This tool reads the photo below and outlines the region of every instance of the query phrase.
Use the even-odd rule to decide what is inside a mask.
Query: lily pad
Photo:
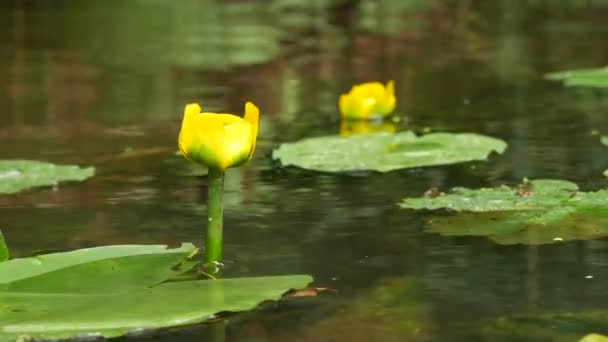
[[[502,140],[477,134],[467,133],[456,134],[446,133],[434,133],[420,136],[408,131],[395,134],[378,133],[345,137],[337,136],[330,136],[311,138],[292,143],[284,143],[277,149],[273,151],[273,158],[279,160],[283,166],[294,166],[324,172],[339,172],[368,170],[372,171],[385,172],[398,169],[451,164],[476,160],[485,160],[491,152],[502,154],[508,145]]]
[[[25,336],[34,339],[60,339],[97,336],[114,337],[143,330],[185,325],[203,322],[216,318],[215,314],[228,311],[232,312],[253,309],[261,301],[279,299],[288,289],[303,287],[313,280],[310,276],[303,275],[213,280],[191,280],[177,281],[196,264],[188,258],[197,252],[193,244],[183,244],[180,248],[169,249],[165,246],[110,246],[11,260],[0,264],[0,341],[12,341]]]
[[[572,240],[592,239],[608,236],[608,191],[580,192],[576,184],[560,180],[536,180],[524,183],[515,188],[505,186],[477,189],[455,188],[451,193],[435,197],[407,198],[400,203],[401,208],[411,209],[446,210],[458,214],[438,216],[429,220],[427,227],[429,231],[451,236],[485,236],[500,244],[528,244],[537,245]]]
[[[552,80],[562,81],[565,86],[570,87],[589,87],[604,88],[608,87],[608,66],[603,68],[573,70],[554,72],[546,74],[545,79]]]
[[[195,266],[196,262],[188,262],[185,257],[197,251],[196,247],[189,243],[184,243],[181,247],[170,249],[163,245],[118,245],[83,249],[61,253],[55,253],[26,258],[17,258],[0,264],[0,290],[18,291],[65,292],[92,293],[133,289],[154,285],[183,273]]]
[[[26,189],[43,186],[52,186],[64,181],[82,181],[94,175],[94,167],[83,168],[72,165],[57,165],[50,163],[38,161],[24,160],[0,160],[0,194],[12,194]]]
[[[529,193],[521,186],[520,194],[517,189],[504,185],[493,188],[470,189],[464,188],[455,188],[448,194],[434,197],[406,198],[399,204],[402,208],[435,210],[444,208],[454,211],[486,212],[505,211],[540,210],[551,206],[555,206],[568,199],[578,190],[578,186],[571,182],[559,180],[536,180],[529,183]]]

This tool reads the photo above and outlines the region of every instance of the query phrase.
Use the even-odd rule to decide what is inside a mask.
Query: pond
[[[607,1],[547,1],[503,0],[486,2],[358,0],[294,1],[132,0],[44,1],[4,0],[0,6],[0,159],[24,158],[96,167],[96,176],[84,182],[0,196],[0,224],[15,257],[112,244],[201,244],[206,212],[207,180],[201,169],[178,155],[176,142],[184,104],[197,101],[208,111],[242,113],[244,101],[253,100],[261,109],[260,135],[255,156],[246,166],[228,171],[225,200],[225,277],[294,274],[311,274],[314,286],[335,289],[328,294],[271,304],[229,319],[226,341],[553,341],[541,333],[508,338],[497,321],[511,315],[538,317],[563,313],[585,313],[607,308],[608,240],[572,241],[540,245],[502,245],[484,237],[440,236],[424,227],[435,213],[402,209],[397,205],[403,197],[418,197],[433,186],[445,191],[455,186],[476,187],[519,183],[524,177],[568,179],[588,191],[607,187],[603,172],[608,166],[608,147],[599,144],[599,134],[608,134],[608,96],[599,89],[569,89],[543,79],[545,73],[557,70],[603,66],[608,55]],[[473,132],[505,139],[510,148],[487,161],[377,173],[328,174],[282,166],[271,155],[280,143],[340,132],[337,98],[356,82],[395,80],[398,121],[394,130]],[[141,337],[147,341],[206,341],[214,334],[202,325]],[[556,325],[548,318],[535,328],[555,329],[569,336],[580,336],[601,328],[590,323]],[[120,341],[138,341],[137,335]]]

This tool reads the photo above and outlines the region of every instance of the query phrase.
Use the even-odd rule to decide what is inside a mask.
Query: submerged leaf
[[[576,184],[560,180],[535,180],[528,183],[524,197],[522,193],[522,185],[515,188],[504,186],[475,190],[463,188],[456,188],[449,194],[437,197],[405,198],[400,204],[401,208],[434,210],[441,209],[462,213],[436,217],[428,221],[427,227],[429,231],[449,236],[486,236],[499,244],[545,244],[571,240],[592,239],[608,236],[608,191],[604,190],[593,192],[579,192]]]
[[[404,132],[396,134],[389,134],[381,133],[351,136],[349,137],[331,136],[305,139],[294,143],[285,143],[273,152],[273,158],[280,160],[283,166],[297,166],[302,168],[326,172],[337,172],[369,170],[383,172],[398,169],[451,164],[476,160],[485,160],[491,152],[503,153],[507,146],[505,142],[495,138],[469,133],[454,134],[448,133],[433,133],[418,137],[413,132]]]
[[[82,168],[71,165],[57,165],[45,162],[25,160],[0,160],[0,194],[7,194],[16,193],[25,189],[43,186],[52,186],[64,181],[82,181],[94,175],[94,167]]]
[[[337,309],[337,314],[324,317],[318,320],[313,320],[307,328],[292,332],[291,340],[298,341],[319,341],[319,336],[323,336],[323,341],[351,341],[355,342],[372,341],[399,341],[416,342],[431,341],[429,334],[433,329],[434,322],[432,308],[424,298],[424,286],[416,279],[412,277],[395,277],[393,278],[378,278],[372,287],[353,296],[345,295],[331,299]]]
[[[513,341],[539,341],[569,342],[578,340],[587,342],[594,341],[605,341],[601,339],[579,340],[580,336],[584,335],[590,331],[595,331],[606,332],[605,323],[608,318],[608,313],[604,311],[590,311],[588,312],[558,313],[531,315],[515,315],[502,317],[493,322],[488,323],[481,328],[479,334],[475,340],[492,342]],[[599,336],[596,333],[591,335]]]

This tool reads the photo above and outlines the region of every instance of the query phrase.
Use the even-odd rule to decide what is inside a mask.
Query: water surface
[[[454,186],[478,187],[520,182],[522,178],[562,178],[578,182],[584,190],[606,187],[602,172],[608,165],[606,149],[592,132],[608,133],[606,93],[598,90],[572,90],[541,79],[544,72],[571,68],[603,66],[608,55],[608,6],[600,1],[388,1],[288,1],[134,0],[44,1],[4,0],[0,6],[0,157],[33,159],[96,166],[97,176],[81,184],[61,184],[57,189],[38,189],[0,198],[0,225],[17,257],[43,250],[65,250],[109,244],[145,243],[174,245],[187,240],[201,245],[206,199],[206,179],[200,169],[174,153],[184,103],[200,102],[205,110],[240,113],[246,99],[257,103],[262,111],[259,146],[250,164],[227,173],[225,257],[230,261],[227,276],[251,276],[306,273],[315,276],[314,286],[335,288],[338,294],[281,303],[230,319],[227,341],[449,341],[494,340],[480,333],[480,325],[506,315],[586,311],[605,308],[608,300],[604,284],[608,271],[606,239],[539,246],[500,246],[483,237],[444,237],[424,231],[431,213],[402,210],[395,204],[403,197],[420,195],[433,186],[446,190]],[[484,162],[374,174],[332,175],[281,167],[271,159],[271,151],[282,142],[339,132],[338,96],[356,82],[396,80],[399,122],[396,128],[455,132],[468,131],[496,136],[509,142],[507,153]],[[211,341],[209,329],[199,326],[144,338],[153,341]],[[578,337],[593,328],[582,325],[559,328]],[[528,341],[546,341],[529,335]]]

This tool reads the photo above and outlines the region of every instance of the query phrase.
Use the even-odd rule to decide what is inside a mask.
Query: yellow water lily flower
[[[185,106],[184,115],[178,141],[179,150],[184,157],[190,161],[202,164],[210,168],[221,170],[242,165],[250,159],[254,152],[258,131],[259,110],[252,102],[247,102],[245,106],[245,114],[243,118],[230,114],[201,112],[201,108],[196,102]]]
[[[339,108],[343,118],[350,119],[363,120],[381,117],[386,117],[394,111],[396,104],[396,100],[394,90],[394,81],[390,80],[385,86],[379,82],[373,82],[365,83],[353,86],[349,93],[341,95],[339,101]]]

